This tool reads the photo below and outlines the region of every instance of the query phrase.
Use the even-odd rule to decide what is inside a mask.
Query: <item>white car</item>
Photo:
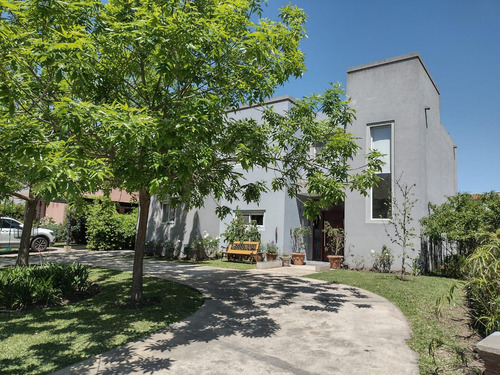
[[[19,248],[23,225],[22,223],[14,219],[6,217],[0,217],[0,248]],[[48,229],[33,227],[31,235],[30,246],[33,251],[42,251],[46,250],[48,246],[54,243],[56,238],[53,231]]]

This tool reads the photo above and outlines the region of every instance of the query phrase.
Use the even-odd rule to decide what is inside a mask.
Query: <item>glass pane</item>
[[[251,215],[251,220],[256,222],[257,225],[262,226],[263,224],[263,219],[264,215],[260,214],[255,214],[257,215]]]
[[[382,173],[391,173],[391,126],[379,126],[370,128],[371,132],[372,144],[371,148],[385,155],[380,158],[385,164],[382,168]]]
[[[390,218],[391,198],[391,177],[390,172],[386,174],[379,174],[380,179],[377,186],[372,189],[372,218]]]

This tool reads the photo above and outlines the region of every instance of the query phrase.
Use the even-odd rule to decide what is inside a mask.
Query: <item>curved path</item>
[[[238,271],[163,262],[145,261],[144,274],[181,282],[201,291],[207,297],[204,305],[190,317],[148,337],[60,370],[57,374],[239,374],[418,374],[417,355],[404,343],[410,334],[409,325],[402,313],[386,299],[366,291],[348,286],[257,271]],[[74,251],[70,253],[50,254],[50,261],[67,263],[78,262],[127,271],[132,270],[132,259],[109,256],[109,253]]]

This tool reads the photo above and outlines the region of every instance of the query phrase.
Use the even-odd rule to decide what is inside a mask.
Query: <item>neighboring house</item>
[[[67,213],[66,212],[68,204],[63,200],[59,201],[57,200],[46,204],[46,202],[40,202],[40,217],[51,217],[55,222],[60,224],[63,223],[66,218]],[[116,189],[112,189],[110,193],[110,199],[117,204],[117,209],[121,215],[132,210],[136,207],[138,207],[136,195],[132,195],[123,190]],[[98,193],[86,195],[86,200],[90,202],[96,197],[103,196],[103,191],[96,192]]]
[[[391,246],[385,227],[389,220],[387,203],[392,192],[397,193],[393,182],[399,178],[406,184],[416,184],[414,189],[415,197],[418,201],[413,211],[414,225],[419,234],[419,219],[428,213],[428,202],[439,204],[457,191],[456,145],[440,121],[440,92],[418,53],[414,53],[347,69],[347,94],[351,99],[351,107],[355,109],[357,118],[347,129],[357,137],[361,150],[352,163],[353,169],[363,165],[365,152],[372,148],[384,153],[386,164],[380,175],[382,181],[366,197],[356,192],[347,192],[346,200],[335,205],[323,212],[321,218],[310,223],[302,215],[302,206],[299,199],[290,199],[284,191],[264,194],[259,203],[247,204],[243,202],[219,202],[241,211],[246,220],[255,220],[262,235],[262,242],[275,241],[283,253],[289,253],[291,249],[290,229],[303,225],[310,226],[312,230],[307,253],[307,260],[326,261],[323,230],[326,220],[334,227],[343,227],[347,235],[347,242],[344,254],[348,263],[364,258],[364,264],[367,268],[372,266],[371,249],[379,252],[384,244]],[[166,203],[153,198],[151,205],[148,232],[148,241],[179,241],[182,246],[186,246],[205,231],[214,237],[223,233],[231,217],[219,220],[215,214],[216,203],[210,198],[206,199],[204,208],[186,212],[181,209],[174,210]],[[293,98],[285,96],[269,100],[265,105],[272,105],[275,111],[285,112],[295,104]],[[237,118],[250,117],[259,120],[261,115],[260,107],[241,107],[231,115]],[[244,175],[249,180],[265,179],[269,172],[258,169]],[[399,255],[398,249],[392,245],[393,254]],[[420,241],[417,237],[413,243],[420,248]]]

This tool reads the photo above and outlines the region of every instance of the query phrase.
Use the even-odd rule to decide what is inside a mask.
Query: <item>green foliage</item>
[[[500,228],[494,233],[484,233],[478,236],[478,241],[480,245],[465,261],[465,268],[466,272],[465,287],[468,302],[472,310],[473,317],[479,328],[487,334],[500,330]]]
[[[157,258],[161,258],[163,257],[167,259],[177,259],[180,254],[180,247],[176,245],[173,241],[168,241],[161,240],[157,241],[150,241],[146,242],[145,251],[146,255],[153,256]]]
[[[326,251],[331,253],[337,255],[344,249],[345,243],[345,232],[343,228],[333,228],[328,221],[325,221],[325,228],[322,230],[325,235],[325,243]]]
[[[307,248],[307,242],[305,238],[306,236],[310,235],[311,231],[310,227],[298,227],[296,228],[290,229],[290,234],[292,242],[292,252],[298,252],[296,253],[306,252]]]
[[[260,242],[261,238],[261,235],[254,220],[250,225],[245,222],[240,211],[237,208],[234,213],[234,216],[230,223],[227,225],[226,230],[222,235],[227,243],[232,243],[236,241],[251,241]]]
[[[215,237],[210,236],[208,232],[204,231],[202,238],[197,238],[191,245],[196,255],[196,260],[203,260],[209,258],[216,258],[218,251],[220,237]]]
[[[269,254],[278,254],[279,250],[279,248],[275,242],[273,241],[271,241],[264,245],[263,250],[265,252]]]
[[[51,374],[70,365],[121,346],[129,342],[143,338],[191,315],[203,304],[204,298],[200,293],[189,287],[163,279],[144,277],[144,292],[154,303],[144,305],[140,308],[124,308],[122,301],[126,301],[132,277],[129,272],[120,272],[107,269],[90,268],[89,281],[98,283],[101,288],[98,294],[94,294],[88,298],[75,300],[70,303],[42,309],[27,309],[21,312],[12,312],[2,311],[0,317],[0,374],[16,375]]]
[[[116,209],[115,203],[105,198],[102,202],[96,200],[93,205],[89,207],[87,218],[87,243],[89,248],[99,250],[133,249],[136,231],[137,219],[137,209],[129,214],[119,214]]]
[[[394,257],[392,253],[390,248],[383,244],[381,253],[376,253],[375,250],[372,250],[371,253],[373,260],[373,269],[378,271],[382,273],[389,273],[391,269],[392,264],[394,260]]]
[[[22,222],[24,218],[24,204],[15,204],[11,199],[7,198],[6,198],[1,202],[0,203],[0,216],[6,217],[10,217]]]
[[[466,257],[460,254],[450,254],[445,257],[441,266],[441,274],[446,277],[457,279],[463,279],[465,276],[465,265]]]
[[[459,254],[467,256],[473,252],[478,245],[477,233],[485,231],[488,232],[493,232],[500,228],[500,195],[494,192],[480,194],[458,193],[455,195],[447,198],[447,202],[439,206],[429,203],[430,215],[421,219],[423,234],[429,237],[429,239],[435,242],[445,242],[456,244]]]
[[[54,221],[51,217],[44,217],[39,220],[36,220],[35,225],[35,226],[51,230],[53,231],[55,236],[56,236],[57,241],[66,241],[67,227],[63,224],[59,224]]]
[[[34,305],[52,305],[58,303],[63,299],[78,293],[86,293],[90,285],[88,281],[89,271],[88,267],[80,264],[66,265],[46,264],[42,266],[13,267],[0,270],[0,307],[8,309],[22,309]]]

